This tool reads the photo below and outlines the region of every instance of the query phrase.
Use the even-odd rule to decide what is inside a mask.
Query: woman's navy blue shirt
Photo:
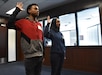
[[[44,36],[47,38],[51,39],[52,40],[51,53],[64,53],[65,55],[66,49],[64,39],[62,33],[59,31],[57,32],[52,29],[49,28],[49,26],[48,24],[45,28],[44,32]]]

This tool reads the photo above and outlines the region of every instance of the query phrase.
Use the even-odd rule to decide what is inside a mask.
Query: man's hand
[[[17,2],[16,7],[17,7],[21,10],[25,10],[23,8],[23,3],[21,2]]]

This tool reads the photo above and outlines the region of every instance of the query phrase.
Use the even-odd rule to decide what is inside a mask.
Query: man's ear
[[[29,9],[28,12],[29,13],[32,11]]]

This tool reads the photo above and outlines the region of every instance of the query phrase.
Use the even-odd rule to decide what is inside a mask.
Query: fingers
[[[50,19],[50,16],[47,16],[47,19]]]
[[[50,23],[50,16],[47,16],[47,22]]]
[[[17,2],[16,7],[17,7],[21,10],[23,10],[23,3],[21,2]]]
[[[17,2],[17,6],[23,6],[23,3],[21,2]]]

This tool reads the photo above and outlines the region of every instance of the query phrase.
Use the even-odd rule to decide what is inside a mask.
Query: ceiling
[[[0,16],[8,17],[10,16],[6,14],[7,11],[15,7],[16,3],[19,2],[23,2],[24,6],[23,8],[26,9],[27,6],[32,3],[37,3],[38,4],[40,9],[40,13],[53,8],[60,6],[65,4],[70,3],[76,0],[0,0],[0,9],[1,13],[0,11]],[[16,17],[20,18],[24,17],[28,14],[25,13],[27,12],[25,11],[22,12]]]

